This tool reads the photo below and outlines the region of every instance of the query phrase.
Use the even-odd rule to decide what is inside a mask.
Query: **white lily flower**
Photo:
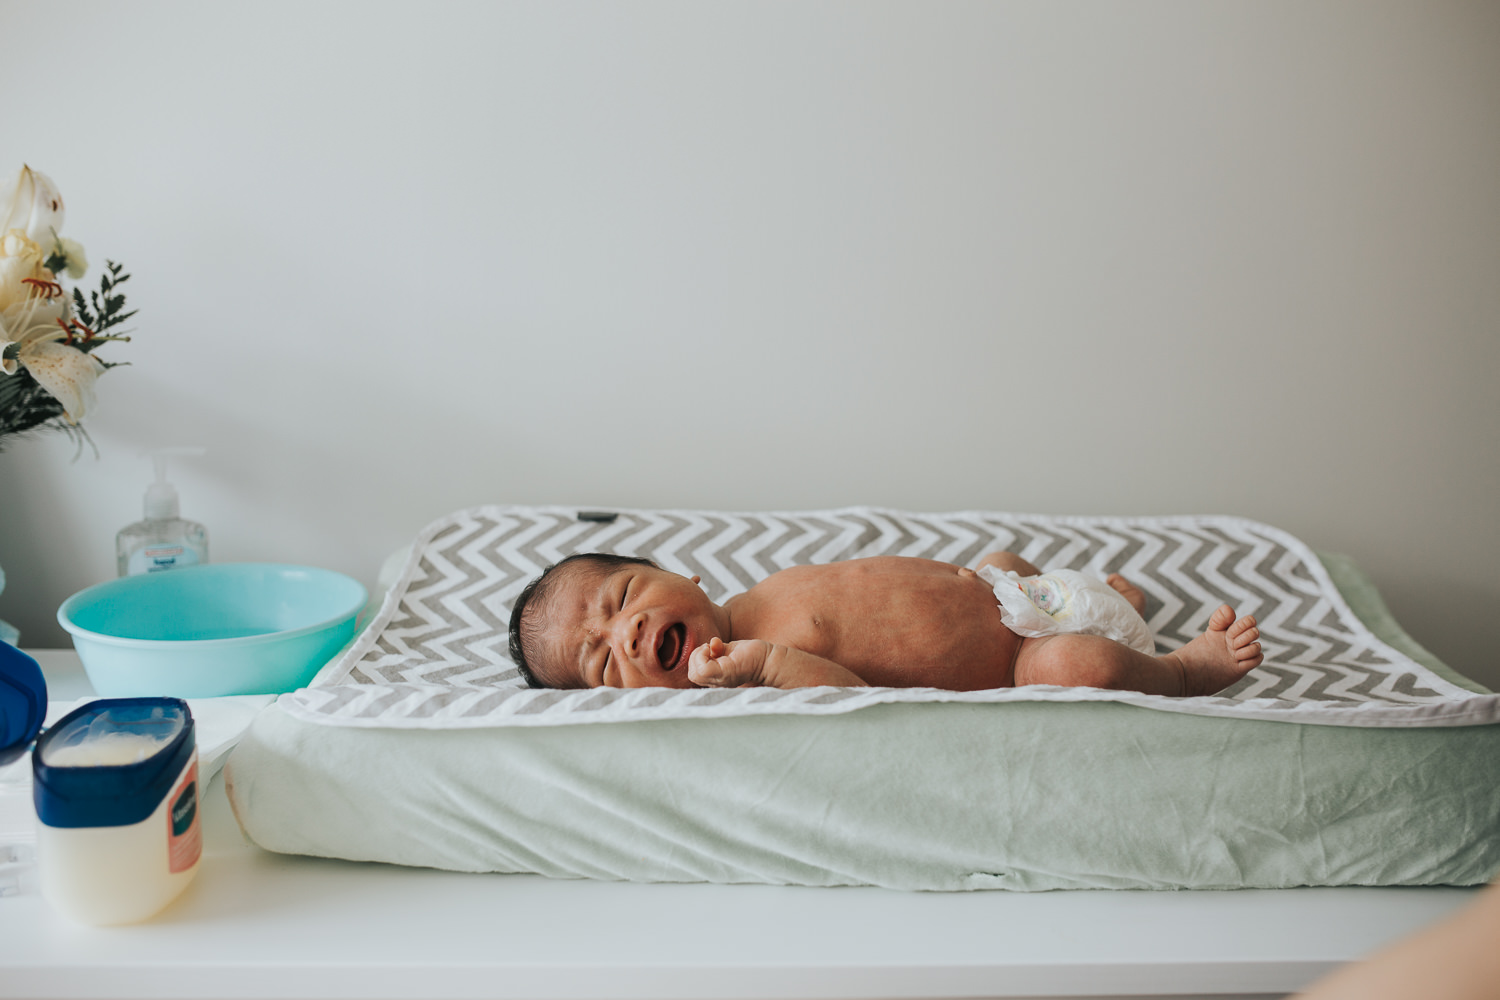
[[[96,399],[94,388],[98,375],[105,370],[101,362],[89,354],[55,341],[40,341],[21,353],[22,362],[35,380],[62,404],[67,420],[75,425],[94,407]]]
[[[13,305],[0,314],[0,372],[11,378],[22,366],[49,393],[61,403],[68,421],[77,424],[93,406],[95,401],[94,385],[97,378],[105,369],[102,363],[91,355],[61,341],[68,337],[69,305],[65,298],[39,291],[27,300]],[[14,344],[16,349],[14,358],[5,357]]]
[[[50,250],[56,234],[62,230],[65,214],[63,200],[56,185],[45,175],[24,165],[12,179],[0,182],[0,233],[19,228],[31,240]]]
[[[0,312],[27,301],[43,286],[53,281],[54,276],[44,265],[45,256],[40,246],[19,229],[0,231],[0,270]]]
[[[59,297],[49,299],[41,295],[35,295],[0,312],[0,372],[7,376],[15,374],[20,364],[20,354],[36,343],[66,338],[66,332],[61,324],[68,322],[67,301]],[[18,348],[15,352],[10,351],[11,346]]]

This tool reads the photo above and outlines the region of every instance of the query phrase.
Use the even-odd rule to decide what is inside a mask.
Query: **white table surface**
[[[810,998],[1280,995],[1456,910],[1477,890],[1348,888],[1223,892],[906,893],[879,889],[643,884],[548,880],[537,876],[473,875],[270,854],[243,839],[217,778],[203,802],[204,857],[196,882],[160,916],[144,924],[118,928],[85,928],[54,914],[35,890],[0,900],[0,997],[743,998]],[[34,651],[58,700],[90,692],[72,651]]]

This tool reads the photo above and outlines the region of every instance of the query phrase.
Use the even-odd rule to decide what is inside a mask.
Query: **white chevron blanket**
[[[1054,517],[978,512],[919,514],[869,508],[783,514],[627,510],[592,516],[575,508],[490,506],[460,511],[425,528],[381,608],[351,647],[321,671],[308,688],[281,697],[282,709],[303,720],[337,725],[390,728],[475,728],[720,717],[774,713],[829,714],[890,702],[1112,701],[1181,713],[1334,725],[1403,727],[1500,723],[1500,695],[1478,695],[1455,686],[1379,640],[1351,611],[1316,556],[1298,539],[1269,526],[1234,517]],[[517,593],[549,564],[573,552],[602,551],[649,557],[668,570],[699,577],[716,603],[785,567],[878,555],[920,556],[968,566],[995,549],[1015,551],[1040,567],[1123,573],[1148,594],[1147,617],[1163,653],[1184,643],[1204,628],[1211,611],[1225,600],[1258,619],[1266,661],[1237,685],[1215,696],[1184,699],[1088,688],[1031,687],[974,692],[887,688],[528,690],[507,655],[509,610]]]

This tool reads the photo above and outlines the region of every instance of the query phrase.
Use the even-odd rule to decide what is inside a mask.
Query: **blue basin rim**
[[[143,639],[116,636],[83,628],[71,622],[71,615],[79,605],[103,588],[118,587],[122,580],[110,580],[84,589],[65,600],[57,612],[57,619],[62,627],[71,634],[104,644],[140,649],[160,648],[164,649],[179,648],[191,642],[195,647],[209,648],[232,645],[241,646],[281,641],[320,631],[343,622],[360,612],[368,601],[368,591],[359,581],[335,571],[300,565],[272,563],[221,563],[167,571],[177,575],[233,566],[249,565],[264,570],[290,570],[332,575],[346,581],[356,589],[359,598],[346,610],[317,622],[291,629],[231,637],[198,639]]]

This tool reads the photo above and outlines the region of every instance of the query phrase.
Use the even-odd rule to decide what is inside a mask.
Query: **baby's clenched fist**
[[[726,644],[716,636],[694,649],[689,660],[688,678],[691,682],[701,687],[729,687],[760,686],[766,683],[764,671],[768,656],[772,648],[771,644],[762,640],[737,640]]]

